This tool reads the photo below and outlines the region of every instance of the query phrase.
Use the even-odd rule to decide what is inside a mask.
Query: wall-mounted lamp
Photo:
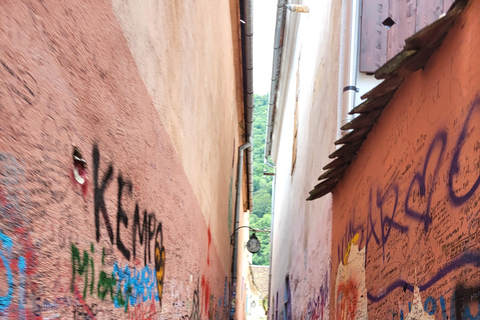
[[[261,246],[261,245],[258,239],[255,234],[256,233],[253,233],[250,238],[246,245],[248,251],[252,253],[256,253],[260,250]]]
[[[256,253],[260,250],[261,246],[261,245],[258,239],[255,234],[255,232],[261,232],[270,233],[270,230],[261,230],[252,228],[248,226],[243,226],[236,228],[233,232],[231,236],[231,243],[233,246],[234,242],[234,238],[235,232],[236,232],[241,228],[249,228],[253,233],[248,241],[246,245],[247,250],[252,253]]]

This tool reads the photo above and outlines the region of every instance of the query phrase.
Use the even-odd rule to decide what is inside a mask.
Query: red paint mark
[[[204,313],[208,315],[209,308],[209,304],[210,288],[208,283],[206,280],[204,275],[203,274],[201,284],[203,293],[204,305]]]
[[[36,273],[37,259],[35,252],[35,248],[31,239],[28,232],[27,228],[23,227],[18,227],[13,230],[15,230],[15,234],[19,235],[19,241],[24,251],[24,257],[26,260],[26,273],[29,277]]]
[[[207,265],[210,265],[210,260],[209,256],[211,241],[211,232],[209,226],[208,228],[208,240],[207,257]]]
[[[86,200],[86,199],[88,192],[88,187],[89,177],[87,173],[87,168],[85,163],[77,160],[74,160],[74,168],[70,171],[70,176],[74,185],[76,185],[80,186],[84,200]]]
[[[356,313],[358,297],[357,287],[353,279],[349,279],[347,283],[341,283],[338,288],[337,299],[337,319],[355,320],[356,316]]]
[[[83,299],[76,286],[75,284],[74,287],[74,292],[77,299],[80,303],[89,316],[91,320],[96,320],[95,316],[90,308],[87,304]]]

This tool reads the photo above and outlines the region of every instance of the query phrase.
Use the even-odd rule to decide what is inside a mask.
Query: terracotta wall
[[[236,0],[211,1],[205,0],[198,1],[112,0],[112,7],[122,30],[141,77],[163,124],[171,139],[196,196],[205,219],[213,230],[212,239],[221,255],[227,255],[230,249],[228,241],[223,241],[232,231],[229,226],[233,218],[228,207],[233,207],[235,194],[234,161],[237,157],[237,147],[244,142],[238,132],[238,125],[243,119],[243,85],[242,80],[239,26],[239,8]],[[224,268],[230,268],[230,265],[224,264]],[[218,216],[218,212],[224,213]]]
[[[237,132],[239,95],[234,51],[236,40],[232,26],[236,10],[227,1],[218,5],[220,20],[207,20],[211,7],[197,7],[191,17],[208,21],[210,30],[226,30],[218,40],[211,37],[203,55],[194,50],[186,60],[177,57],[190,49],[188,30],[195,30],[194,21],[182,26],[172,25],[177,8],[158,2],[158,23],[166,27],[154,48],[163,47],[168,54],[149,66],[163,80],[152,85],[146,77],[140,55],[145,54],[144,63],[152,59],[144,52],[136,52],[132,41],[145,36],[141,29],[127,30],[128,14],[123,11],[122,3],[103,1],[7,1],[0,5],[0,319],[227,319],[229,313],[231,250],[229,239],[234,198],[236,146],[241,142],[241,133]],[[189,78],[189,69],[195,69],[198,77]],[[177,74],[178,63],[186,69]],[[171,128],[185,132],[180,137]],[[156,27],[149,15],[150,28]],[[174,45],[168,42],[173,38],[178,42]],[[154,87],[160,94],[151,93]]]
[[[471,2],[441,46],[427,63],[426,67],[407,78],[379,119],[344,178],[333,192],[332,273],[330,296],[331,317],[335,319],[395,319],[474,319],[479,318],[480,271],[480,193],[478,189],[480,178],[479,121],[480,117],[479,82],[480,69],[477,59],[479,54],[480,4],[477,0]]]

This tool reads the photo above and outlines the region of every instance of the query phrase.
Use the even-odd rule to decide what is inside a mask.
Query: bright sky
[[[253,25],[254,29],[253,44],[253,60],[254,64],[253,77],[254,93],[260,95],[269,94],[271,82],[273,47],[275,31],[277,0],[253,0]]]

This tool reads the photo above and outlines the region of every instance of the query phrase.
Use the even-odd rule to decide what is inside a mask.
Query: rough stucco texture
[[[0,319],[188,319],[226,318],[228,313],[229,280],[228,247],[219,255],[211,237],[216,236],[206,220],[175,148],[158,115],[142,80],[110,3],[105,1],[86,2],[72,0],[62,4],[43,1],[3,1],[0,9]],[[228,160],[226,164],[224,217],[226,212],[232,162],[233,138],[221,145]],[[174,92],[162,101],[173,109],[183,102],[170,99]],[[229,107],[235,102],[229,100],[214,108]],[[76,162],[72,158],[73,146],[78,148]],[[220,180],[205,180],[206,185]],[[211,211],[221,214],[216,206]]]
[[[334,151],[333,141],[336,137],[337,96],[339,56],[341,1],[314,1],[309,3],[310,13],[300,18],[301,22],[298,31],[297,54],[293,57],[283,56],[282,59],[293,59],[292,64],[298,65],[299,71],[295,69],[290,73],[289,86],[290,90],[287,94],[282,126],[274,128],[281,131],[281,141],[278,151],[276,177],[275,212],[273,232],[272,284],[270,304],[269,319],[282,319],[285,313],[286,319],[299,319],[316,320],[328,317],[329,307],[330,271],[332,214],[331,207],[333,199],[329,196],[313,202],[304,201],[309,191],[329,159],[327,150]],[[298,112],[297,157],[295,167],[292,171],[292,158],[296,99],[298,99]],[[285,280],[288,275],[289,288]]]
[[[238,122],[237,107],[243,107],[242,94],[237,92],[237,81],[241,81],[241,74],[238,69],[240,60],[235,54],[234,46],[239,44],[238,31],[238,18],[236,12],[238,4],[234,1],[198,1],[112,0],[112,5],[141,76],[163,123],[172,140],[205,217],[214,231],[213,240],[222,256],[228,254],[229,243],[223,240],[227,235],[227,208],[229,196],[228,189],[223,186],[230,184],[232,156],[235,151],[231,144],[242,144],[238,137]],[[219,217],[212,214],[222,210],[225,214]]]
[[[425,68],[408,77],[385,110],[340,184],[335,188],[333,199],[332,283],[337,280],[335,290],[331,290],[331,310],[336,319],[361,319],[355,316],[367,310],[369,319],[479,319],[480,265],[480,194],[479,189],[480,161],[479,122],[480,116],[479,83],[480,67],[477,60],[479,54],[480,4],[477,0],[471,2],[441,46],[430,59]],[[363,252],[364,270],[357,270],[357,274],[365,273],[363,285],[361,277],[339,277],[339,270],[351,269],[343,264],[351,260],[352,248],[358,253],[357,245]],[[360,288],[367,288],[365,295]]]

